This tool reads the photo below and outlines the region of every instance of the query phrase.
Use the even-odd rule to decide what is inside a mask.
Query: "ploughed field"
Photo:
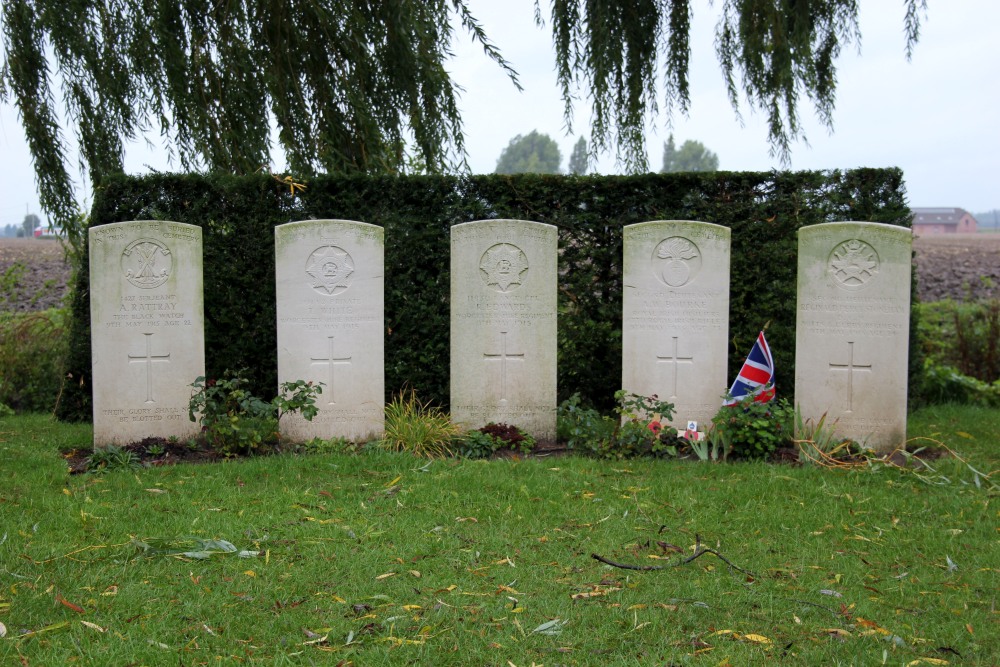
[[[915,238],[914,247],[919,278],[919,294],[921,301],[935,301],[947,298],[957,299],[1000,297],[1000,233],[988,234],[928,235]],[[42,310],[59,304],[66,293],[72,267],[64,257],[63,247],[57,240],[0,238],[0,310],[19,311]],[[24,270],[10,268],[19,263]]]

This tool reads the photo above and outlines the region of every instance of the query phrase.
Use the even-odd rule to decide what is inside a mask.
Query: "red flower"
[[[661,422],[653,420],[647,426],[653,433],[658,435],[662,428]]]

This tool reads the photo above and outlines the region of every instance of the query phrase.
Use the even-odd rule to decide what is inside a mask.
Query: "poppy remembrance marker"
[[[205,373],[202,258],[202,228],[169,221],[131,221],[93,227],[88,230],[89,245],[94,447],[128,444],[149,437],[191,437],[199,433],[199,427],[187,417],[192,383]]]
[[[803,417],[817,421],[827,412],[827,425],[836,422],[836,435],[855,440],[882,451],[904,444],[906,433],[906,422],[912,231],[899,226],[859,222],[837,222],[804,227],[799,232],[795,399]]]
[[[319,413],[309,422],[298,414],[282,417],[280,426],[283,436],[295,441],[319,438],[343,437],[352,440],[366,440],[381,435],[384,424],[384,236],[382,227],[359,222],[339,220],[306,220],[275,227],[278,366],[278,383],[302,380],[322,383],[322,392],[315,401]]]
[[[622,387],[628,392],[647,396],[654,395],[675,405],[672,425],[680,429],[690,421],[708,423],[718,410],[727,382],[730,243],[730,229],[718,225],[692,221],[655,221],[626,226],[624,232],[623,348]]]
[[[513,220],[492,220],[459,224],[451,228],[451,415],[456,422],[468,428],[478,428],[491,422],[515,425],[540,440],[555,440],[556,385],[557,233],[555,226],[533,222]]]

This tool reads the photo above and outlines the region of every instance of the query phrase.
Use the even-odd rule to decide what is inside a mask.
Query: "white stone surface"
[[[192,383],[205,373],[202,254],[202,228],[169,221],[132,221],[99,226],[89,230],[94,446],[123,445],[149,437],[193,437],[201,428],[187,417]]]
[[[384,424],[384,240],[383,228],[365,223],[342,220],[306,220],[275,227],[278,367],[279,383],[302,380],[324,383],[316,403],[320,413],[309,422],[297,414],[281,418],[281,436],[292,441],[302,441],[317,437],[325,439],[340,437],[362,442],[382,435]]]
[[[676,405],[671,425],[682,430],[690,420],[708,424],[719,409],[727,386],[728,325],[730,272],[730,229],[719,225],[693,221],[654,221],[626,226],[624,231],[623,357],[622,388],[629,392],[646,396],[655,395]]]
[[[882,452],[905,443],[907,395],[912,233],[908,228],[877,223],[841,222],[803,227],[799,232],[795,399],[804,417],[816,421],[827,412],[827,424],[837,423],[836,434],[862,442]]]
[[[517,220],[490,220],[460,224],[451,228],[451,415],[456,422],[472,430],[491,422],[513,424],[541,441],[555,439],[556,422],[557,346],[557,230],[553,225]]]

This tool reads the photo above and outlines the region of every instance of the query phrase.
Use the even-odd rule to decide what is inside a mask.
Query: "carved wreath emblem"
[[[502,243],[490,247],[482,256],[479,268],[484,283],[502,293],[506,293],[512,291],[521,285],[523,276],[529,267],[525,253],[519,248],[511,244]]]
[[[829,270],[838,284],[842,287],[849,290],[855,290],[863,288],[879,271],[879,259],[877,253],[873,247],[867,243],[858,239],[853,239],[843,242],[836,247],[831,254],[829,261]]]
[[[323,246],[315,250],[308,258],[305,271],[310,277],[310,286],[319,293],[328,296],[339,294],[347,290],[352,284],[351,277],[355,269],[354,261],[347,251],[337,246]]]
[[[129,244],[123,251],[121,257],[121,267],[125,277],[132,285],[144,289],[150,289],[160,286],[169,278],[172,267],[172,255],[170,249],[159,240],[151,239],[139,239]]]
[[[691,240],[681,237],[670,237],[660,242],[653,251],[653,271],[657,278],[669,287],[680,287],[692,281],[700,269],[702,261],[701,254],[697,246]]]

